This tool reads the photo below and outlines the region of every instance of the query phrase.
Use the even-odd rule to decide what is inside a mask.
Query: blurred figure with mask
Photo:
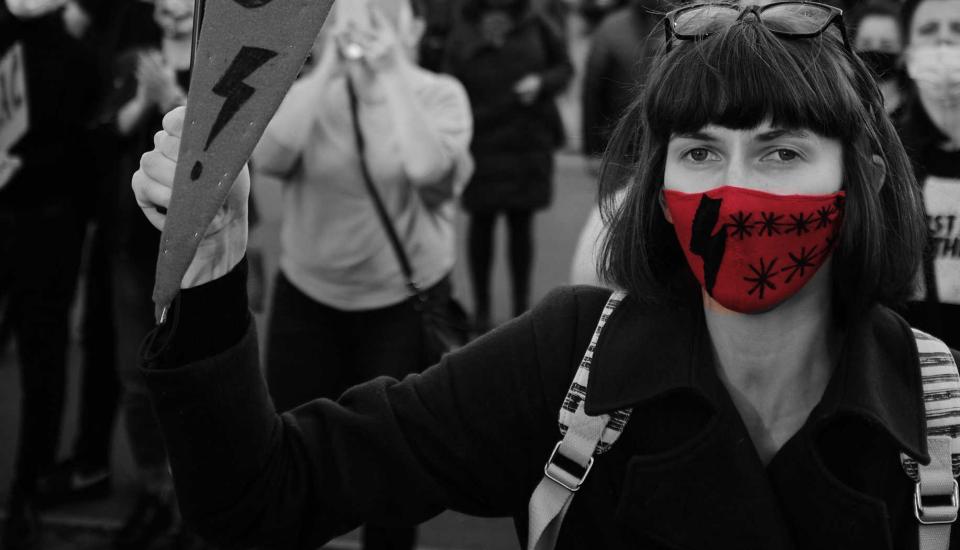
[[[469,150],[472,127],[469,102],[462,86],[452,78],[427,71],[416,65],[416,52],[424,24],[419,0],[355,0],[337,3],[319,37],[316,66],[292,86],[253,154],[255,168],[284,180],[280,270],[275,286],[268,332],[266,370],[271,395],[278,410],[286,410],[318,397],[337,398],[346,388],[383,374],[399,378],[432,364],[425,347],[420,305],[412,294],[367,185],[374,186],[408,259],[415,284],[439,304],[451,300],[449,276],[455,262],[454,202],[473,170]],[[416,530],[366,526],[364,548],[413,548]]]
[[[907,319],[914,326],[938,336],[951,346],[960,346],[960,0],[908,0],[903,7],[905,34],[907,41],[905,56],[907,73],[910,80],[910,96],[905,105],[900,122],[901,136],[923,189],[930,236],[928,252],[925,256],[917,301],[910,304]]]
[[[871,68],[876,76],[882,92],[886,112],[892,116],[902,106],[905,83],[905,76],[900,58],[903,50],[903,38],[900,21],[900,5],[892,0],[872,0],[852,8],[849,23],[853,30],[853,45],[858,54]]]

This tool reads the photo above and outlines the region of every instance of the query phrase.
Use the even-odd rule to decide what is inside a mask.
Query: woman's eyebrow
[[[686,132],[675,134],[674,138],[687,139],[701,141],[706,141],[713,142],[718,141],[717,137],[710,133],[702,130],[697,130],[699,131]]]
[[[803,130],[797,129],[778,129],[758,134],[755,138],[759,141],[772,141],[784,137],[790,137],[804,139],[809,137],[809,133]]]

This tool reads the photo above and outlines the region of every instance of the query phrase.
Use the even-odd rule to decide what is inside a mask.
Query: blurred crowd
[[[679,3],[662,0],[370,0],[337,7],[315,43],[309,62],[268,127],[251,161],[253,186],[268,178],[284,182],[280,266],[269,301],[266,369],[272,399],[284,411],[317,396],[335,398],[355,383],[384,374],[398,377],[421,370],[436,360],[420,335],[421,301],[457,312],[449,279],[455,260],[454,214],[457,206],[468,216],[466,250],[473,309],[464,320],[472,337],[492,330],[491,277],[498,219],[506,219],[511,315],[528,310],[535,254],[534,216],[552,204],[556,152],[570,142],[580,144],[590,175],[610,174],[609,165],[632,165],[638,158],[602,158],[616,122],[644,84],[647,64],[662,43],[662,14]],[[113,539],[117,549],[154,548],[160,539],[178,549],[207,546],[179,520],[165,450],[138,370],[140,342],[155,323],[151,293],[159,235],[142,216],[128,182],[168,111],[185,103],[189,91],[194,0],[0,0],[0,351],[15,343],[21,383],[21,421],[2,541],[8,550],[37,547],[37,512],[69,502],[104,498],[112,489],[111,448],[117,416],[122,415],[138,472],[139,497]],[[915,299],[902,310],[909,322],[960,348],[960,0],[828,1],[843,10],[853,47],[874,72],[888,113],[900,131],[925,196],[931,237]],[[82,379],[78,431],[69,456],[59,457],[71,308],[82,295]],[[598,284],[594,249],[604,224],[595,210],[572,260],[572,282]],[[556,101],[575,78],[581,79],[581,137],[567,135]],[[369,525],[364,534],[364,548],[413,548],[416,531]],[[573,13],[586,20],[590,44],[584,72],[576,76],[569,49]],[[309,368],[310,357],[330,357],[323,373]],[[251,272],[263,272],[257,254],[248,257]]]

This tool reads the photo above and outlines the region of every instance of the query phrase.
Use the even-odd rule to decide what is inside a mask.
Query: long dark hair
[[[741,21],[715,26],[713,35],[697,41],[675,41],[670,52],[661,48],[644,89],[620,123],[609,146],[601,176],[601,201],[609,232],[602,247],[601,276],[640,299],[657,302],[679,299],[696,290],[672,226],[665,220],[660,205],[667,146],[672,134],[695,131],[710,123],[736,129],[752,129],[768,119],[776,126],[807,129],[843,143],[843,186],[847,193],[845,220],[833,259],[833,282],[840,313],[850,316],[876,303],[899,304],[911,294],[924,240],[922,203],[907,156],[883,108],[881,94],[867,67],[830,30],[813,39],[781,39],[750,16]],[[880,183],[875,154],[886,165],[886,181]],[[796,23],[784,18],[774,23],[791,29]]]

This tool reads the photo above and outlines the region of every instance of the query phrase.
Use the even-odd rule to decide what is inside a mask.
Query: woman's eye
[[[704,148],[695,148],[688,151],[684,156],[695,162],[704,162],[711,159],[711,152]]]
[[[764,157],[762,160],[770,160],[770,161],[786,163],[794,161],[800,157],[799,153],[790,149],[777,149]]]

